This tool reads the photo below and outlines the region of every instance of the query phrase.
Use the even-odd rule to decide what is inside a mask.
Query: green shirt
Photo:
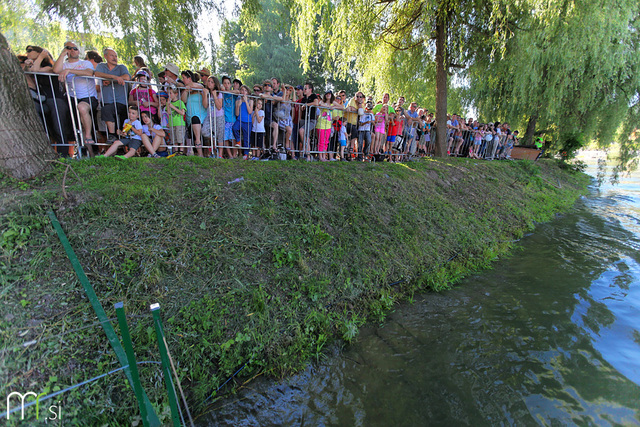
[[[171,112],[169,120],[169,126],[172,127],[181,126],[185,126],[185,121],[184,116],[175,111],[176,110],[171,109]],[[182,100],[178,100],[174,102],[169,102],[178,109],[186,111],[186,106]]]

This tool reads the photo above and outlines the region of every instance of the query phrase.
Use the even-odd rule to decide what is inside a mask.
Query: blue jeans
[[[251,122],[243,122],[239,119],[233,124],[233,132],[235,141],[240,141],[245,149],[243,152],[244,156],[249,154],[250,138],[251,126]]]

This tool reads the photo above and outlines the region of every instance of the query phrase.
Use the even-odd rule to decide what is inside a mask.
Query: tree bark
[[[447,82],[448,78],[445,63],[446,59],[445,55],[446,27],[446,13],[442,13],[437,19],[436,28],[436,134],[435,155],[438,157],[447,157],[447,129],[446,125],[447,119]]]
[[[9,49],[8,44],[4,37],[0,32],[0,171],[20,180],[30,179],[44,172],[50,168],[52,164],[48,160],[54,159],[56,155],[50,144],[42,122],[37,113],[19,62]]]
[[[524,138],[525,145],[532,145],[533,143],[533,138],[535,133],[535,129],[538,117],[538,113],[535,113],[530,116],[527,126]]]

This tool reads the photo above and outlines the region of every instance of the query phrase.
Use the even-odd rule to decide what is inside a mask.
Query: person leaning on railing
[[[65,144],[75,139],[71,123],[68,103],[60,83],[55,76],[47,75],[37,74],[31,78],[35,78],[36,90],[39,100],[37,110],[42,110],[46,113],[43,118],[47,123],[52,137],[60,144]],[[26,49],[26,56],[29,60],[29,71],[40,73],[53,73],[53,68],[54,60],[48,51],[38,46],[29,45]]]
[[[159,102],[156,91],[154,91],[149,83],[150,76],[145,70],[139,70],[134,77],[134,80],[139,83],[129,92],[129,104],[138,106],[140,112],[146,111],[150,113],[150,115],[156,115]]]
[[[207,113],[208,103],[208,97],[203,95],[204,86],[198,83],[196,75],[190,70],[186,70],[181,73],[182,80],[185,87],[181,95],[181,99],[185,104],[187,109],[186,114],[187,125],[190,125],[192,134],[192,140],[198,156],[203,157],[202,141],[201,128]]]
[[[59,74],[59,81],[66,83],[67,90],[72,100],[72,108],[79,113],[84,139],[84,143],[88,145],[89,154],[92,155],[93,151],[92,147],[95,143],[92,135],[93,127],[93,118],[95,117],[98,106],[97,94],[93,77],[95,73],[92,63],[88,61],[79,59],[81,54],[80,49],[77,44],[71,41],[67,41],[64,45],[63,49],[53,66],[53,72]]]
[[[208,103],[209,107],[205,121],[202,127],[202,134],[205,141],[213,136],[214,140],[214,152],[210,155],[215,158],[221,158],[223,153],[221,148],[224,144],[224,135],[225,121],[223,104],[224,96],[221,92],[223,88],[217,77],[212,76],[207,79],[206,86],[207,91],[205,93],[209,98]]]
[[[131,80],[131,75],[127,67],[122,64],[118,64],[118,56],[115,50],[111,48],[107,48],[102,51],[106,62],[99,63],[96,68],[95,76],[103,79],[102,84],[103,88],[101,92],[102,103],[101,116],[107,127],[108,134],[107,141],[111,143],[116,139],[116,129],[120,128],[127,117],[127,94],[125,82]]]

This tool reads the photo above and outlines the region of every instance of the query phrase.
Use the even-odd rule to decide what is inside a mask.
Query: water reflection
[[[570,213],[540,227],[524,239],[515,255],[498,263],[495,269],[466,279],[461,286],[445,294],[428,294],[412,305],[399,306],[383,326],[365,328],[355,344],[285,382],[257,381],[234,402],[212,413],[206,425],[350,425],[370,426],[444,424],[521,424],[640,425],[640,268],[639,181],[635,176],[618,187],[594,189],[594,195],[583,200]]]

